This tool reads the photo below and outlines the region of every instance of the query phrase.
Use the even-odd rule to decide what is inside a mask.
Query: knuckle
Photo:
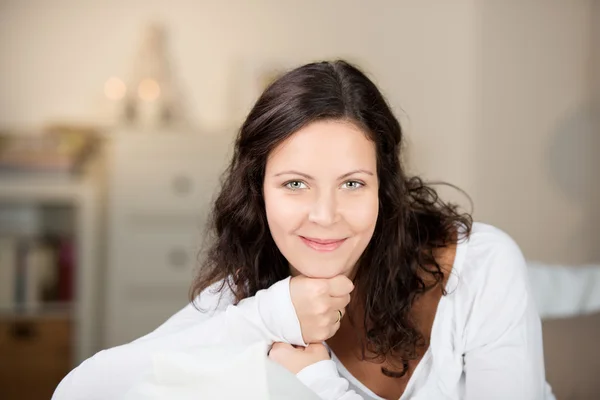
[[[326,282],[321,280],[315,280],[312,284],[313,289],[313,293],[317,295],[324,295],[328,293],[328,286]]]
[[[316,306],[315,306],[314,310],[317,315],[319,316],[323,316],[327,314],[329,312],[330,308],[327,304],[320,304]]]

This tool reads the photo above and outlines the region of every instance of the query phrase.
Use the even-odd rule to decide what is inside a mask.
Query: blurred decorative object
[[[556,129],[552,134],[550,145],[548,151],[548,163],[550,176],[558,188],[563,191],[565,195],[580,204],[597,207],[598,195],[600,191],[600,181],[598,177],[600,170],[600,159],[597,154],[600,146],[600,97],[596,103],[590,102],[576,109],[559,123]]]
[[[146,30],[133,67],[133,73],[128,85],[132,90],[123,90],[124,97],[124,104],[123,117],[127,123],[144,127],[157,128],[177,124],[183,122],[183,115],[180,96],[174,84],[174,79],[170,66],[167,48],[166,31],[163,27],[157,24],[151,24]],[[121,86],[112,81],[111,86],[114,92],[121,91]]]
[[[0,236],[16,234],[20,236],[29,237],[38,236],[41,230],[41,219],[39,210],[34,205],[28,204],[11,204],[0,208]]]
[[[600,263],[600,248],[599,244],[600,230],[600,212],[598,206],[600,202],[600,158],[598,154],[600,147],[600,96],[574,109],[559,123],[550,136],[547,170],[550,178],[564,197],[578,207],[581,211],[581,230],[573,233],[573,242],[571,247],[585,245],[587,256],[582,262],[593,263]],[[582,244],[581,237],[586,238]]]
[[[104,123],[108,122],[109,125],[122,123],[125,118],[126,108],[127,100],[126,102],[127,87],[123,80],[118,77],[115,76],[108,78],[104,85],[104,95],[107,101],[105,101],[106,108],[105,113],[102,117],[103,124]]]
[[[5,174],[9,173],[13,174],[18,173],[70,174],[76,172],[93,150],[97,141],[98,135],[95,129],[85,127],[65,126],[52,126],[37,134],[19,134],[7,132],[0,133],[0,173]]]

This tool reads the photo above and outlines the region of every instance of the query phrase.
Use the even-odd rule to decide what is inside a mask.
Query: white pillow
[[[530,261],[528,265],[529,277],[534,298],[541,318],[559,318],[576,316],[600,311],[600,265],[570,266],[553,265]]]
[[[305,386],[291,373],[268,359],[267,354],[269,347],[266,343],[258,343],[246,348],[234,346],[205,347],[186,352],[165,352],[153,356],[153,370],[139,382],[124,396],[122,400],[171,400],[226,399],[289,400],[318,400],[318,396]]]

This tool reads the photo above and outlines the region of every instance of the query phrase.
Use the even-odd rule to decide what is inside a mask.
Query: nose
[[[329,226],[337,222],[338,216],[338,209],[335,194],[325,191],[317,195],[311,207],[308,218],[310,222],[324,226]]]

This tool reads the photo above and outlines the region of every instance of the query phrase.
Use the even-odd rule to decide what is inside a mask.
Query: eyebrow
[[[300,172],[292,170],[288,170],[290,171],[285,171],[278,173],[273,176],[277,177],[283,175],[299,175],[309,180],[315,180],[315,178],[307,174]],[[359,170],[354,170],[344,174],[339,177],[338,176],[338,180],[341,180],[355,174],[360,173],[366,174],[371,176],[375,175],[372,172],[364,169],[357,169]]]

